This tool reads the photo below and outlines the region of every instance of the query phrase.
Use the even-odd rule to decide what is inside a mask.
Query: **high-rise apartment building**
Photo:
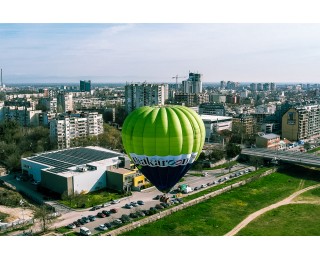
[[[50,121],[50,136],[51,140],[57,142],[58,148],[61,149],[68,148],[71,146],[71,142],[75,139],[90,136],[96,136],[103,133],[104,129],[103,128],[103,121],[102,114],[98,114],[97,112],[92,112],[90,113],[74,114],[66,115],[68,114],[61,115],[56,119]]]
[[[190,77],[186,80],[182,81],[182,85],[183,93],[191,94],[195,93],[196,94],[202,93],[202,83],[201,78],[202,74],[196,73],[191,73],[190,71],[189,76]]]
[[[80,91],[83,92],[90,92],[91,90],[91,80],[86,81],[82,80],[80,80]]]
[[[57,96],[57,111],[58,113],[62,113],[70,111],[73,111],[73,98],[72,93],[60,92]]]
[[[308,106],[293,107],[291,108],[282,116],[282,137],[287,139],[291,141],[297,141],[303,139],[312,137],[320,134],[320,105],[312,105]]]
[[[155,84],[141,83],[143,84],[136,83],[132,83],[125,86],[125,108],[128,113],[138,108],[143,106],[147,106],[164,105],[167,98],[168,100],[168,84]]]

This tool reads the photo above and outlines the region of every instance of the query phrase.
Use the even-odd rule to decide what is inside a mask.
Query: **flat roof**
[[[69,171],[71,167],[72,168],[86,164],[92,164],[96,162],[116,157],[123,155],[123,154],[109,150],[101,147],[91,146],[86,147],[81,147],[71,148],[55,151],[43,153],[39,154],[35,156],[24,158],[22,159],[48,166],[48,169],[45,170],[54,173],[60,173]]]
[[[201,120],[215,121],[219,121],[217,122],[227,120],[232,120],[232,117],[221,116],[211,115],[206,115],[203,114],[199,116],[203,119]]]
[[[124,168],[114,168],[110,170],[107,171],[118,173],[121,174],[127,174],[135,171],[133,170],[132,170]]]
[[[280,136],[275,134],[269,133],[271,134],[266,134],[259,137],[261,137],[267,139],[272,139],[281,137]]]

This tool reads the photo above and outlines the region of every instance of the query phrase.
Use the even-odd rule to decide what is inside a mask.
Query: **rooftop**
[[[96,164],[96,162],[120,156],[123,154],[99,147],[93,146],[86,147],[81,147],[71,148],[55,151],[43,153],[39,154],[35,156],[24,158],[22,159],[48,166],[47,171],[54,173],[60,173],[69,171],[70,168],[75,168],[82,165],[89,164]]]

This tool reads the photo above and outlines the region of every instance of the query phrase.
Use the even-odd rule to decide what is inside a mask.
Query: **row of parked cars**
[[[237,177],[244,174],[248,173],[252,171],[252,169],[248,168],[250,169],[242,170],[244,171],[239,171],[235,173],[230,174],[229,176],[223,177],[215,181],[206,183],[207,184],[203,184],[200,186],[196,187],[193,189],[194,191],[199,190],[203,188],[205,188],[209,186],[218,184],[228,180],[228,179]]]
[[[140,205],[144,205],[144,202],[141,200],[136,201],[138,202],[133,201],[129,203],[125,204],[124,208],[130,209],[134,207],[138,207]]]
[[[136,212],[132,212],[129,214],[124,214],[119,218],[107,223],[99,225],[98,229],[101,230],[107,230],[112,228],[117,227],[123,224],[132,222],[134,219],[142,217],[149,216],[155,214],[161,210],[169,207],[171,205],[168,203],[162,202],[158,204],[157,204],[153,207],[148,208],[150,209],[137,210]],[[181,199],[179,199],[179,203],[183,203]]]
[[[102,211],[97,213],[96,215],[92,215],[84,216],[81,218],[67,225],[68,228],[73,229],[77,227],[79,227],[86,224],[87,223],[91,222],[96,220],[96,217],[103,218],[104,218],[111,215],[111,214],[119,212],[114,208],[109,210],[102,210]]]

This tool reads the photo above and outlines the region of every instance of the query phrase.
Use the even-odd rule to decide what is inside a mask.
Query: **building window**
[[[295,117],[295,112],[288,112],[288,116],[287,123],[289,125],[295,125],[296,122]]]

